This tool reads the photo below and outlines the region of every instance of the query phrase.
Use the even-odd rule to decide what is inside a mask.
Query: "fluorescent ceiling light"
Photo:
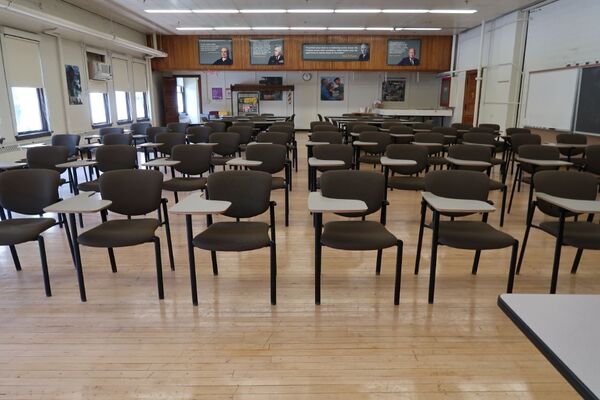
[[[365,28],[363,27],[329,27],[326,29],[333,31],[348,31],[353,30],[357,31],[360,30],[365,30]]]
[[[235,9],[196,9],[192,10],[193,13],[204,14],[230,14],[239,13],[239,10]]]
[[[426,9],[383,9],[382,12],[385,13],[409,13],[416,14],[423,13],[427,13],[430,11]]]
[[[176,30],[181,31],[209,31],[215,29],[211,27],[177,27]]]
[[[417,31],[440,31],[441,29],[441,28],[423,27],[418,27],[416,28],[396,28],[396,30]]]
[[[166,9],[162,10],[158,9],[146,9],[148,10],[143,10],[147,13],[163,13],[167,14],[184,13],[191,13],[192,11],[188,9],[187,10],[181,9]]]
[[[284,9],[242,9],[241,8],[240,13],[286,13],[286,10]]]
[[[367,27],[366,30],[369,31],[392,31],[395,29],[392,27]]]
[[[334,9],[288,9],[287,12],[290,13],[334,13]]]
[[[477,10],[471,9],[438,9],[436,10],[432,10],[428,11],[431,13],[438,14],[472,14],[477,12]]]
[[[311,31],[325,30],[328,28],[324,27],[290,27],[290,30],[295,30],[300,31],[304,30]]]
[[[359,14],[366,13],[379,13],[383,10],[379,9],[335,9],[335,13],[361,13]]]
[[[213,29],[218,30],[249,30],[252,28],[248,27],[216,27]]]
[[[252,30],[288,30],[291,28],[287,27],[252,27]]]

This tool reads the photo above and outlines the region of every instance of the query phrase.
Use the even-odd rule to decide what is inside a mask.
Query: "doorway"
[[[474,115],[476,99],[476,86],[477,70],[470,70],[466,72],[464,95],[463,104],[462,123],[470,124],[474,124]]]
[[[162,87],[163,89],[163,100],[165,123],[178,122],[184,122],[192,124],[199,124],[201,121],[202,113],[201,80],[199,76],[177,76],[173,77],[163,77]]]

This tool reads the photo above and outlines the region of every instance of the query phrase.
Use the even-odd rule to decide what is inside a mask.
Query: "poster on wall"
[[[382,82],[382,101],[397,102],[401,102],[405,101],[406,79],[402,78],[403,79],[392,79]]]
[[[308,44],[304,43],[302,49],[303,60],[326,61],[369,61],[370,57],[370,47],[369,43],[343,44]]]
[[[447,76],[449,77],[446,77],[442,78],[441,84],[440,101],[440,106],[443,107],[449,107],[450,97],[450,93],[451,77]]]
[[[422,60],[420,58],[421,42],[419,39],[401,40],[392,39],[394,40],[388,40],[387,57],[387,65],[406,66],[419,66]]]
[[[283,97],[283,92],[279,90],[267,91],[260,91],[260,101],[282,101]],[[258,84],[265,85],[276,85],[281,86],[283,83],[283,77],[262,77]]]
[[[232,46],[232,39],[212,39],[208,40],[202,39],[198,41],[199,53],[199,63],[202,65],[233,65]]]
[[[79,67],[75,65],[65,65],[66,76],[68,92],[69,96],[69,105],[81,105],[83,104],[81,96],[82,89],[81,84],[81,79]]]
[[[212,88],[211,90],[212,100],[223,100],[223,89],[221,88]]]
[[[254,65],[284,65],[283,39],[254,39],[249,41],[250,43],[250,63]]]
[[[321,93],[320,97],[321,101],[344,101],[344,83],[340,77],[321,77]]]

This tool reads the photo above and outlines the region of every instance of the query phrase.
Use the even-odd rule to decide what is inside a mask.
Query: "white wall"
[[[212,88],[223,88],[223,92],[233,84],[256,84],[265,76],[283,76],[283,84],[296,86],[294,94],[289,100],[285,92],[282,101],[260,101],[260,113],[272,113],[276,115],[290,115],[295,112],[296,126],[300,129],[308,128],[311,121],[317,120],[317,114],[326,115],[340,115],[347,112],[359,111],[361,108],[372,107],[373,102],[381,98],[381,84],[385,79],[402,77],[407,79],[406,98],[405,102],[387,102],[384,106],[388,108],[438,108],[441,82],[433,73],[417,73],[413,72],[399,73],[338,71],[330,72],[323,71],[311,72],[312,77],[310,81],[303,81],[302,76],[303,72],[296,71],[286,72],[258,71],[260,72],[223,71],[197,72],[187,71],[175,71],[172,75],[201,75],[202,111],[205,115],[212,111],[224,111],[231,112],[231,100],[226,98],[222,100],[211,100]],[[320,101],[320,81],[321,77],[340,77],[344,83],[344,101]],[[155,72],[155,82],[160,81],[160,75]]]

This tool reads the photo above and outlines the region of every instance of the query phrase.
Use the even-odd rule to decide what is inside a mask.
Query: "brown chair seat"
[[[490,191],[501,190],[505,188],[505,184],[504,184],[501,182],[496,180],[490,179],[489,182],[489,189]]]
[[[596,223],[582,222],[565,222],[563,237],[563,244],[585,249],[600,249],[600,225]],[[557,221],[547,221],[539,224],[540,229],[555,237],[558,236],[559,222]]]
[[[271,189],[285,189],[286,185],[285,182],[285,178],[277,176],[273,176],[272,179]]]
[[[404,190],[414,190],[416,191],[425,190],[425,182],[423,177],[415,176],[393,176],[389,178],[388,187],[395,189]]]
[[[232,155],[228,156],[213,156],[211,159],[211,164],[216,165],[225,165],[227,162],[228,161],[236,157],[235,155]]]
[[[270,246],[269,229],[269,225],[261,222],[220,222],[212,224],[204,231],[196,236],[193,240],[194,246],[202,249],[214,251],[244,251],[257,249]]]
[[[495,249],[499,249],[512,246],[515,240],[514,238],[507,234],[494,228],[488,224],[480,221],[441,221],[439,225],[439,243],[456,248],[476,250]]]
[[[162,186],[164,190],[179,192],[185,192],[189,191],[202,190],[206,188],[207,179],[202,177],[177,177],[164,181]]]
[[[384,227],[381,223],[373,221],[333,221],[325,224],[321,239],[321,243],[328,247],[346,250],[377,250],[396,246],[397,242],[397,238]]]
[[[364,154],[359,157],[359,162],[370,164],[380,164],[381,155],[375,154]]]
[[[78,189],[81,191],[94,192],[100,192],[100,187],[98,179],[90,181],[84,182],[83,182],[78,185]]]
[[[446,161],[445,157],[435,156],[428,156],[428,163],[431,165],[444,165],[448,164],[447,159]]]
[[[78,238],[79,243],[86,246],[107,248],[132,246],[153,241],[156,229],[161,225],[157,219],[143,218],[145,219],[131,219],[111,220],[104,223],[81,234]]]
[[[13,245],[30,241],[36,240],[41,233],[53,226],[57,222],[51,218],[19,218],[2,221],[0,221],[0,246]]]

